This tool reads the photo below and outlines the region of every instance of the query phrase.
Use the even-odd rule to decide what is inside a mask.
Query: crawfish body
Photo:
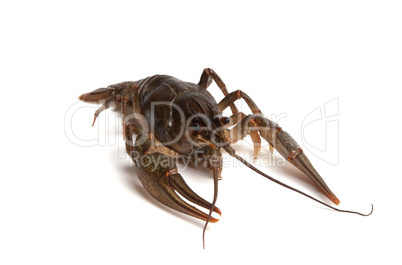
[[[138,176],[145,188],[155,199],[169,207],[208,222],[214,222],[219,221],[211,216],[212,211],[221,214],[221,212],[215,205],[217,197],[218,178],[220,178],[222,167],[221,150],[223,149],[258,173],[281,185],[298,192],[331,208],[340,211],[345,211],[337,209],[287,185],[275,180],[251,165],[246,161],[238,156],[235,151],[230,145],[250,135],[254,145],[254,154],[258,157],[261,147],[261,137],[269,143],[271,154],[274,148],[288,161],[304,173],[314,182],[315,186],[335,204],[339,204],[339,200],[328,187],[325,183],[294,139],[277,124],[262,116],[261,111],[254,102],[247,94],[240,90],[229,93],[220,77],[212,69],[206,68],[203,72],[198,83],[185,82],[173,77],[165,75],[156,75],[133,82],[125,82],[102,88],[80,96],[81,100],[91,103],[101,103],[102,105],[95,113],[94,123],[100,112],[115,104],[123,116],[123,131],[126,143],[127,152],[133,160],[138,170]],[[210,203],[197,195],[186,183],[178,171],[175,158],[185,157],[197,165],[199,161],[213,173],[215,191],[213,202]],[[223,93],[224,97],[218,104],[207,89],[214,80]],[[233,102],[242,98],[252,110],[252,115],[246,115],[237,109]],[[209,215],[203,212],[187,203],[178,194],[187,200],[210,210]],[[230,107],[233,115],[229,117],[222,117],[222,111]],[[133,134],[137,135],[134,142]]]

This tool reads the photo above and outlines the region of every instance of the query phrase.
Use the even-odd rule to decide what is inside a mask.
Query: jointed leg
[[[258,107],[254,102],[247,94],[240,90],[239,90],[232,92],[223,98],[218,104],[218,108],[222,111],[233,104],[236,100],[243,98],[250,108],[253,113],[256,114],[262,114],[261,110]]]
[[[245,117],[239,122],[230,130],[229,131],[229,135],[231,143],[234,143],[241,140],[249,134],[253,142],[254,148],[254,158],[257,158],[260,152],[261,148],[261,140],[259,132],[259,125],[253,118],[254,115],[249,115]],[[269,147],[271,153],[273,152],[273,148],[270,143]]]
[[[92,126],[94,126],[96,120],[100,113],[105,110],[109,108],[112,102],[113,103],[115,101],[115,97],[112,97],[108,99],[102,104],[102,106],[96,110],[94,114],[94,118]]]
[[[227,90],[226,86],[222,80],[216,72],[209,68],[205,68],[201,76],[200,80],[198,84],[202,89],[207,89],[212,82],[213,79],[221,90],[225,97],[218,105],[218,108],[222,111],[228,107],[230,107],[233,114],[230,118],[230,122],[227,126],[228,128],[238,123],[245,116],[241,111],[240,113],[234,103],[238,99],[243,98],[247,103],[250,107],[254,114],[262,112],[259,109],[249,96],[240,90],[233,92],[229,94]],[[241,137],[242,140],[248,133],[250,135],[254,145],[255,151],[255,157],[259,154],[261,147],[261,140],[258,133],[256,131],[248,132]],[[240,126],[236,126],[236,127],[232,129],[232,137],[239,130]],[[250,123],[254,122],[251,119]],[[233,141],[236,142],[237,140]]]
[[[234,114],[231,118],[231,126],[234,124],[238,124],[229,132],[230,136],[231,142],[236,142],[242,139],[247,135],[250,135],[254,146],[254,155],[255,159],[259,154],[261,149],[261,139],[257,129],[254,129],[254,127],[259,127],[258,123],[256,123],[252,117],[248,116],[244,117],[244,115],[241,111],[237,118]],[[254,114],[261,114],[260,110],[251,98],[245,93],[239,90],[238,90],[231,93],[224,97],[219,103],[218,108],[222,111],[232,104],[237,100],[243,98],[246,102]],[[271,154],[273,148],[270,143],[270,148]],[[239,123],[239,116],[241,121]],[[234,116],[237,119],[233,119]]]
[[[225,84],[215,71],[209,68],[205,68],[201,76],[200,80],[198,84],[201,88],[206,89],[207,89],[212,82],[213,79],[219,88],[220,88],[223,93],[225,97],[229,94],[228,92]],[[239,112],[236,106],[233,103],[229,105],[231,109],[233,114],[237,114]]]

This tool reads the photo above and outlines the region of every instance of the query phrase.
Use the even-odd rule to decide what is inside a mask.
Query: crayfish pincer
[[[337,206],[340,202],[326,184],[295,140],[276,123],[264,117],[260,109],[246,93],[240,90],[229,93],[222,79],[212,69],[206,68],[203,72],[198,83],[185,82],[167,75],[155,75],[136,81],[119,83],[81,95],[79,99],[86,102],[101,104],[100,108],[94,113],[93,125],[102,111],[112,106],[122,113],[123,135],[125,139],[126,150],[136,166],[138,177],[146,190],[157,200],[163,204],[178,211],[205,221],[203,233],[203,243],[207,222],[218,222],[216,218],[212,217],[212,211],[220,215],[221,211],[215,206],[218,192],[218,183],[222,170],[222,149],[254,171],[276,183],[301,194],[336,211],[347,212],[367,216],[373,212],[366,214],[338,209],[303,192],[287,185],[271,177],[255,167],[238,155],[231,145],[250,135],[254,145],[254,155],[258,157],[261,147],[261,137],[268,142],[271,154],[275,148],[284,158],[309,177],[318,189]],[[212,173],[214,181],[214,196],[212,202],[208,202],[196,194],[186,183],[176,167],[179,160],[205,167]],[[225,97],[217,103],[207,89],[214,80]],[[234,102],[241,99],[246,102],[252,113],[247,115],[239,111]],[[207,209],[209,213],[204,212],[186,202],[186,200]],[[221,112],[228,108],[231,108],[232,116],[224,117]]]

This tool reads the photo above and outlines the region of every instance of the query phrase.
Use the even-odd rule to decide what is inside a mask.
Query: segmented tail
[[[115,93],[115,89],[113,88],[107,87],[109,88],[100,88],[88,93],[82,94],[83,95],[79,96],[79,100],[81,100],[88,103],[100,103],[100,101],[104,101],[110,98]]]

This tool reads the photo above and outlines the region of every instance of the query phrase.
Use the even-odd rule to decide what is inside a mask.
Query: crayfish
[[[126,150],[136,167],[139,180],[150,195],[163,204],[178,211],[205,221],[203,233],[203,243],[208,222],[218,222],[216,218],[212,217],[212,212],[222,215],[220,209],[215,206],[218,193],[218,181],[221,177],[222,167],[222,149],[256,172],[274,182],[303,195],[319,203],[337,211],[359,214],[365,216],[370,215],[374,209],[368,214],[338,209],[271,177],[255,167],[237,154],[231,145],[250,135],[254,145],[254,155],[258,156],[261,149],[261,137],[268,142],[271,154],[275,148],[278,153],[312,180],[318,190],[330,199],[336,206],[341,202],[329,188],[294,139],[276,123],[264,117],[259,107],[246,93],[240,90],[229,93],[224,83],[215,71],[205,68],[198,83],[185,82],[168,75],[156,75],[132,82],[122,82],[81,95],[79,99],[85,102],[103,104],[94,114],[93,126],[100,112],[114,105],[123,117],[123,136],[125,140]],[[214,194],[212,204],[197,195],[186,183],[177,168],[178,157],[183,158],[197,166],[203,166],[212,172],[214,183]],[[214,80],[225,96],[218,104],[207,89]],[[242,98],[251,110],[252,114],[246,115],[238,110],[234,102]],[[182,198],[209,210],[208,214],[189,204]],[[224,117],[221,112],[228,108],[231,108],[232,116]],[[133,135],[137,135],[134,142]]]

